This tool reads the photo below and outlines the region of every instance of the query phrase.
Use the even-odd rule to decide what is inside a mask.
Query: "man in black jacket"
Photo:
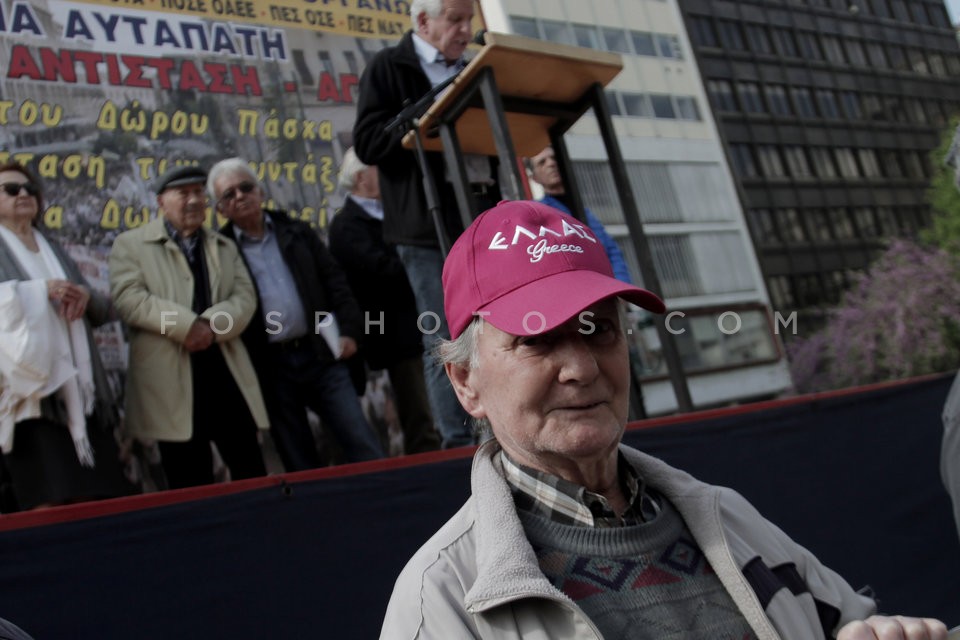
[[[231,221],[220,232],[236,241],[257,287],[259,308],[243,336],[258,373],[271,421],[271,432],[287,472],[319,467],[320,461],[307,418],[307,407],[319,415],[324,427],[336,437],[348,462],[379,458],[384,455],[374,431],[367,422],[343,360],[356,353],[363,327],[361,314],[344,275],[324,244],[308,225],[291,219],[286,214],[262,209],[264,192],[250,166],[241,158],[232,158],[219,162],[210,169],[207,187],[219,212]]]
[[[361,162],[351,147],[344,155],[339,176],[339,185],[349,193],[342,208],[333,219],[329,232],[330,250],[343,269],[352,290],[365,316],[365,332],[361,355],[372,370],[386,369],[393,389],[397,413],[404,437],[404,454],[417,453],[439,449],[440,441],[435,430],[427,396],[424,372],[422,335],[418,329],[416,304],[407,276],[395,250],[384,242],[382,228],[383,210],[376,167],[370,167]]]
[[[443,338],[450,337],[443,312],[441,277],[443,259],[422,186],[422,175],[415,154],[402,146],[403,129],[384,129],[406,105],[417,101],[437,85],[459,71],[464,64],[463,54],[471,39],[471,21],[474,15],[473,0],[413,0],[410,9],[413,25],[397,45],[380,51],[367,66],[361,79],[357,118],[353,131],[356,153],[362,162],[378,168],[384,211],[383,233],[386,241],[396,246],[414,292],[424,331],[424,346],[429,351]],[[431,361],[426,373],[432,411],[446,448],[474,443],[466,414],[457,401],[442,369]],[[437,187],[444,232],[452,243],[463,231],[452,187],[446,179],[442,154],[428,153],[429,170]],[[479,212],[494,205],[500,199],[489,158],[467,156],[465,164]]]

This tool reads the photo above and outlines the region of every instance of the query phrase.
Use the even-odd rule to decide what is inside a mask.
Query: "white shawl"
[[[87,434],[86,417],[92,413],[95,405],[95,392],[90,350],[83,318],[68,323],[48,299],[46,280],[51,279],[67,279],[59,260],[43,236],[35,232],[40,254],[32,254],[11,231],[0,225],[0,234],[29,278],[25,281],[9,281],[0,283],[0,409],[0,449],[6,453],[12,452],[14,425],[20,421],[41,416],[40,399],[56,392],[67,408],[68,426],[81,466],[94,467],[93,451]]]

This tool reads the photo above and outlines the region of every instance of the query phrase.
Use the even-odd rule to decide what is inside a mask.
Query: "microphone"
[[[488,29],[483,28],[476,31],[471,42],[474,44],[480,45],[482,46],[486,44],[485,39]]]

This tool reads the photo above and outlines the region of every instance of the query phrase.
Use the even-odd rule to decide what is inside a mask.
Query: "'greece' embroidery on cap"
[[[585,250],[580,245],[568,244],[560,244],[548,245],[546,239],[542,239],[534,245],[527,247],[527,253],[531,255],[530,262],[535,263],[541,260],[544,255],[562,252],[583,254]]]
[[[549,234],[558,237],[576,236],[594,243],[598,242],[587,229],[579,224],[570,224],[565,220],[561,220],[561,232],[541,225],[537,234],[521,225],[516,225],[515,227],[512,241],[508,244],[504,233],[500,231],[496,232],[488,247],[489,250],[504,250],[519,243],[521,236],[525,236],[532,240],[536,240]]]

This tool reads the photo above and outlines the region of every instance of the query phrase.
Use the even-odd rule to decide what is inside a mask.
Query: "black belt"
[[[285,353],[287,352],[300,351],[309,347],[310,343],[308,337],[298,337],[287,340],[269,343],[275,348],[280,351]]]
[[[492,194],[493,190],[493,185],[485,183],[470,183],[470,190],[473,195],[480,196],[486,196]]]

